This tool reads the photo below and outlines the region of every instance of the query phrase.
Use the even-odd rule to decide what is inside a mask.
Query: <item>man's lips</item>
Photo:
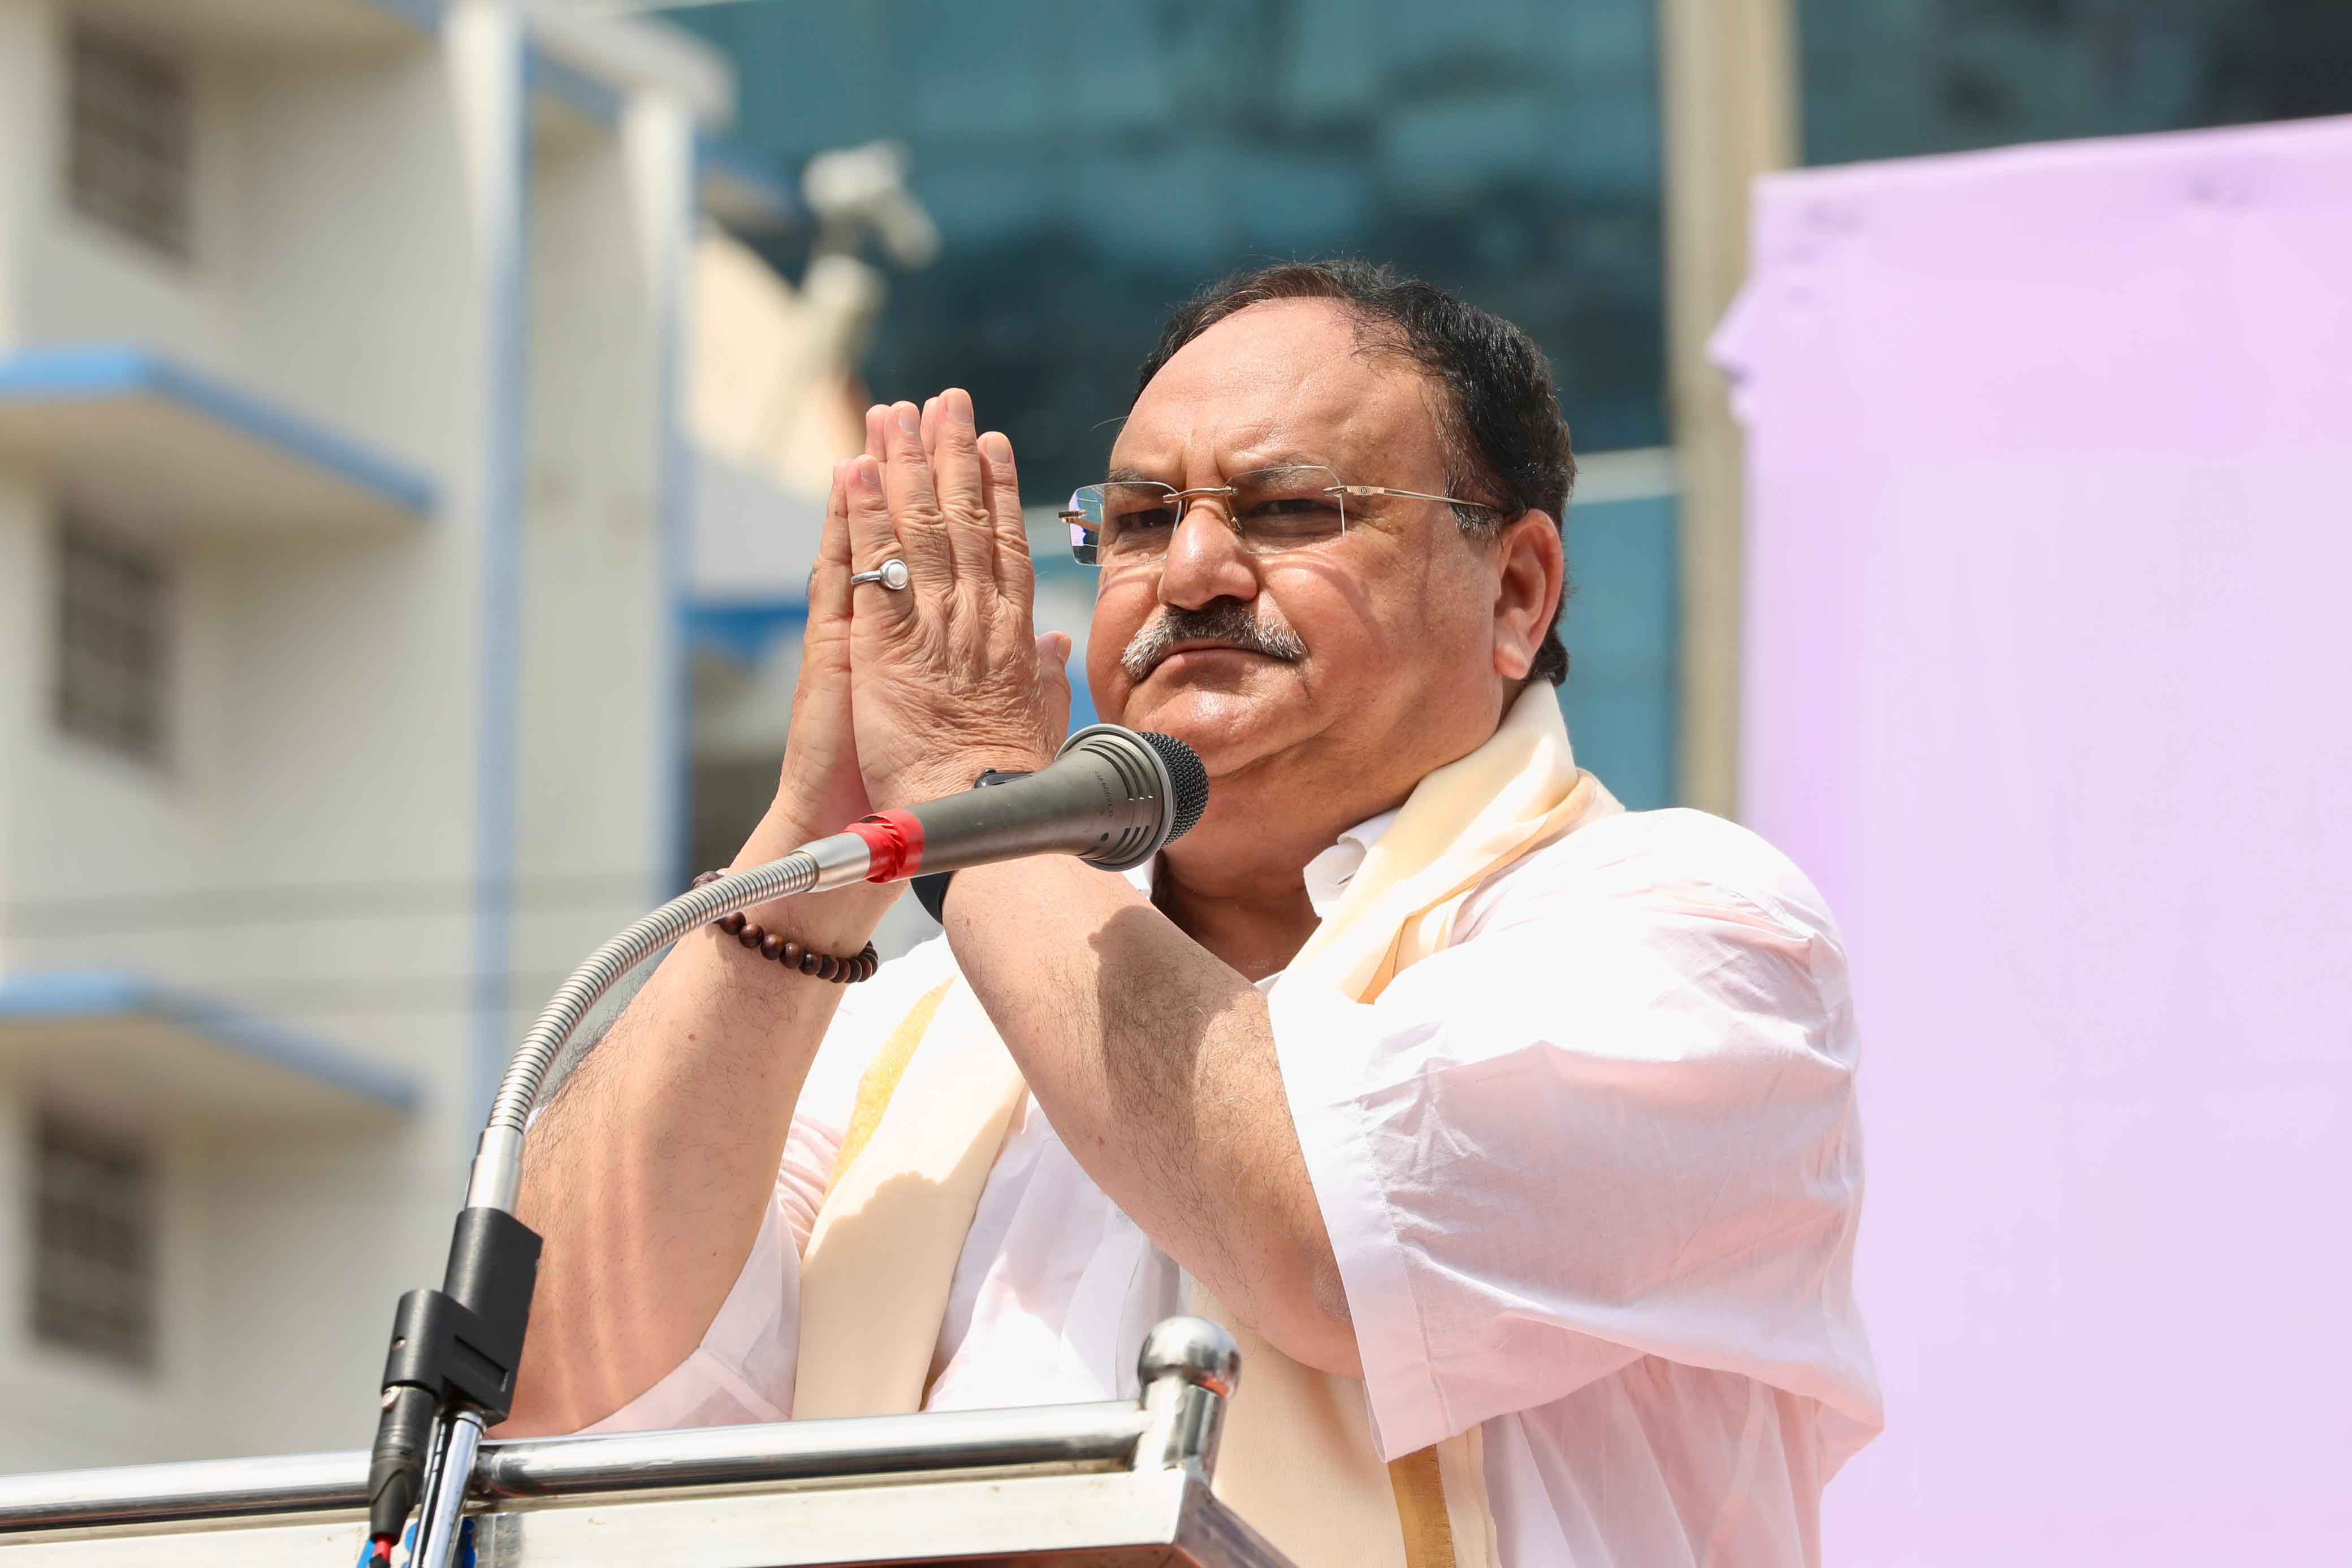
[[[1232,643],[1203,642],[1180,644],[1166,654],[1154,665],[1148,679],[1154,677],[1174,666],[1180,672],[1190,663],[1196,663],[1206,657],[1221,654],[1271,660],[1274,656],[1256,650],[1241,647]]]

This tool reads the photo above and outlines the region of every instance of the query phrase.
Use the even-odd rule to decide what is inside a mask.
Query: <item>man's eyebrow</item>
[[[1236,472],[1278,471],[1303,468],[1328,468],[1332,466],[1319,455],[1304,453],[1280,453],[1266,456],[1250,458],[1244,467],[1236,464]],[[1116,465],[1107,476],[1108,482],[1168,484],[1176,488],[1174,482],[1136,467]]]
[[[1251,463],[1249,471],[1273,470],[1277,471],[1305,468],[1328,468],[1332,465],[1321,456],[1304,453],[1282,453]]]

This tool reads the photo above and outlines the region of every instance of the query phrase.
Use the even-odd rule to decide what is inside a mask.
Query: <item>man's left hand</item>
[[[875,571],[892,557],[906,561],[911,580],[903,591],[869,582],[852,589],[851,675],[856,751],[876,809],[891,809],[963,790],[985,769],[1034,770],[1050,761],[1066,728],[1070,701],[1066,636],[1037,637],[1033,627],[1034,578],[1011,444],[1001,433],[978,434],[969,393],[950,388],[919,411],[910,402],[868,411],[868,455],[853,461],[848,511],[853,562],[857,571]]]

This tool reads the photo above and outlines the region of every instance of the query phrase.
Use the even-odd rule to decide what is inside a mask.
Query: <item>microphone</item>
[[[1205,768],[1192,747],[1171,737],[1098,724],[1072,734],[1052,764],[1035,773],[994,781],[989,787],[866,817],[835,835],[803,845],[799,852],[817,862],[817,877],[808,891],[825,891],[862,880],[885,883],[1037,854],[1068,853],[1106,870],[1124,870],[1145,862],[1195,825],[1204,812],[1210,787]]]

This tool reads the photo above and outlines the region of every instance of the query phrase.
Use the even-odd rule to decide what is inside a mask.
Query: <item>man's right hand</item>
[[[804,821],[820,831],[831,831],[870,810],[857,763],[850,709],[849,666],[849,566],[845,515],[845,472],[850,459],[835,465],[816,564],[810,581],[802,659],[774,810]]]
[[[853,458],[835,463],[814,571],[811,575],[802,661],[776,797],[763,821],[730,869],[742,870],[765,862],[814,838],[834,833],[872,810],[859,765],[851,706],[850,664],[852,591],[847,506]],[[824,896],[769,905],[749,912],[758,922],[832,952],[838,944],[854,952],[899,890],[894,887],[855,888]],[[881,423],[888,410],[877,406],[866,413],[868,452],[884,449]]]
[[[852,599],[847,511],[850,473],[855,457],[835,463],[814,571],[811,575],[802,661],[775,806],[781,813],[804,820],[819,832],[832,832],[872,810],[858,767],[850,707],[850,616]],[[868,453],[880,442],[877,423],[886,411],[877,407],[866,412]]]

